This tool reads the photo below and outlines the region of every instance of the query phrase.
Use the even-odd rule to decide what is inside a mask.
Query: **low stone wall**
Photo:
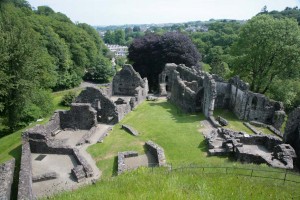
[[[226,120],[226,119],[220,116],[217,116],[217,121],[221,124],[219,125],[226,126],[230,123]]]
[[[13,182],[15,163],[15,159],[12,159],[0,165],[0,199],[3,200],[9,200],[11,195],[11,187]]]
[[[50,141],[48,142],[40,140],[30,140],[30,145],[31,151],[32,153],[51,154],[71,155],[73,154],[73,150],[72,147],[65,145],[64,146],[61,142],[55,141]]]
[[[260,122],[254,121],[252,121],[248,122],[252,125],[259,127],[262,127],[267,128],[273,133],[278,136],[278,137],[283,138],[283,134],[277,129],[273,126],[272,125],[268,125]]]
[[[147,141],[145,144],[146,148],[150,151],[157,160],[159,166],[165,166],[166,164],[166,160],[164,152],[164,149],[152,141]]]
[[[109,127],[100,137],[97,142],[98,143],[102,143],[103,142],[105,137],[107,137],[109,133],[112,129],[112,127]]]
[[[218,121],[213,117],[215,116],[209,116],[208,118],[209,120],[215,128],[217,128],[221,127],[221,126]]]
[[[135,130],[135,129],[128,125],[122,125],[122,128],[131,134],[135,136],[138,136],[139,135],[138,131]]]
[[[44,174],[43,174],[32,177],[32,181],[35,182],[48,181],[46,180],[56,179],[57,177],[57,173],[55,172],[49,172]]]
[[[268,125],[267,128],[276,135],[281,138],[283,138],[283,133],[282,133],[277,129],[273,126],[272,125]]]
[[[73,150],[73,154],[78,163],[83,166],[84,170],[86,174],[86,177],[91,177],[93,176],[93,172],[92,168],[88,163],[84,157],[82,156],[81,155],[78,149],[74,148]]]
[[[118,175],[119,175],[125,171],[126,171],[125,160],[125,158],[134,157],[138,156],[138,153],[134,151],[128,151],[124,152],[118,152]]]
[[[31,200],[33,199],[32,184],[32,175],[31,152],[29,143],[27,139],[25,138],[23,138],[22,151],[21,160],[21,164],[19,176],[18,193],[18,200]]]
[[[86,174],[82,165],[78,165],[71,170],[71,171],[73,175],[77,180],[78,184],[79,183],[85,180]]]
[[[252,125],[247,122],[243,122],[244,125],[248,128],[254,133],[257,134],[261,134],[261,132],[255,129]]]

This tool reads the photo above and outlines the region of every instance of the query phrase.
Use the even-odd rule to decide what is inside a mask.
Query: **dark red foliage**
[[[150,89],[157,89],[158,80],[158,76],[162,71],[166,63],[184,64],[187,66],[197,66],[201,58],[200,54],[192,42],[189,37],[181,33],[174,32],[170,32],[161,36],[154,34],[148,34],[143,37],[135,39],[129,48],[129,60],[133,62],[134,69],[140,73],[142,77],[147,77],[149,82]]]

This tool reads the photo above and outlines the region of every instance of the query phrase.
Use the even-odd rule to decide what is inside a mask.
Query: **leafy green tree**
[[[112,65],[110,61],[106,58],[103,57],[99,60],[97,65],[93,67],[88,69],[87,73],[85,74],[84,79],[87,80],[100,83],[107,83],[109,80],[114,74],[114,70],[112,69]]]
[[[134,26],[133,28],[133,32],[140,32],[141,30],[142,29],[138,26]]]
[[[116,42],[115,41],[115,37],[114,32],[113,32],[109,30],[105,32],[104,38],[104,42],[108,44],[115,44]]]
[[[115,44],[124,45],[125,45],[126,41],[125,40],[125,34],[124,30],[118,29],[119,30],[115,30],[114,33],[115,40]]]
[[[259,15],[248,21],[247,24],[242,27],[238,40],[234,45],[232,50],[233,54],[236,58],[233,64],[234,68],[234,72],[250,82],[250,90],[261,93],[266,93],[276,77],[294,77],[299,75],[300,51],[300,28],[295,20],[286,18],[276,19],[267,15]]]
[[[223,51],[222,47],[218,46],[214,46],[216,47],[211,48],[205,58],[205,62],[208,63],[210,63],[211,68],[210,72],[214,74],[218,75],[223,78],[227,77],[229,75],[230,71],[227,63],[222,60],[224,60],[223,55],[224,54]]]
[[[0,62],[1,64],[0,73],[4,78],[0,83],[7,83],[1,91],[0,99],[1,99],[2,114],[7,120],[9,128],[13,130],[25,125],[34,119],[42,116],[51,110],[52,102],[49,93],[46,89],[52,87],[56,84],[56,74],[52,59],[47,52],[47,49],[42,44],[40,35],[35,32],[31,27],[27,19],[27,15],[24,14],[21,9],[15,7],[11,4],[0,4]]]

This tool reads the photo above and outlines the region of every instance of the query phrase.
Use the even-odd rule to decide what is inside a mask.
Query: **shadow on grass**
[[[114,158],[112,172],[112,176],[117,176],[118,174],[118,156],[115,156]]]
[[[166,101],[161,101],[157,102],[150,102],[149,105],[152,106],[159,106],[163,108],[168,112],[172,114],[172,119],[176,121],[178,123],[191,123],[197,121],[203,120],[205,118],[199,113],[194,113],[192,114],[184,112],[178,107],[177,106]]]
[[[208,145],[206,141],[204,140],[202,140],[198,146],[199,149],[203,152],[208,152]]]
[[[15,162],[14,177],[12,186],[11,197],[12,200],[16,200],[17,198],[18,191],[19,175],[21,159],[21,156],[22,146],[20,145],[18,146],[9,152],[9,156],[10,155],[15,158]]]

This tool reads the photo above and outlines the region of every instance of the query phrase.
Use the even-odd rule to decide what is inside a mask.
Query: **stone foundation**
[[[166,160],[164,152],[164,149],[155,143],[151,141],[147,141],[145,144],[146,148],[152,153],[157,160],[158,166],[166,166]]]
[[[134,151],[128,151],[124,152],[118,152],[118,175],[119,175],[125,171],[126,171],[125,158],[131,157],[135,157],[138,156],[138,153]]]
[[[210,134],[205,136],[207,142],[209,147],[209,155],[224,155],[233,154],[236,160],[243,162],[259,164],[265,163],[273,167],[288,169],[293,169],[296,156],[294,149],[289,145],[284,143],[278,138],[274,136],[259,134],[261,135],[249,135],[241,132],[237,132],[227,129],[220,128],[216,130],[213,130]]]

